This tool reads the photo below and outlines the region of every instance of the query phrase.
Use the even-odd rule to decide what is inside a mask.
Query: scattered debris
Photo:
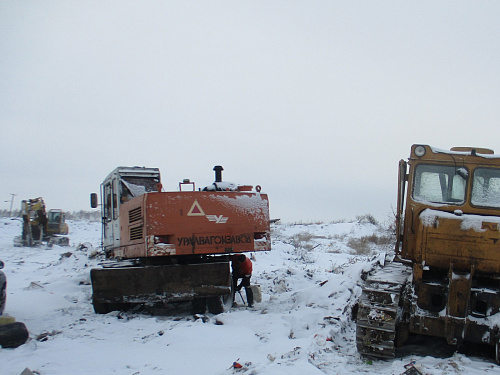
[[[328,322],[328,323],[333,324],[340,321],[340,318],[339,317],[327,316],[322,319]]]
[[[49,337],[57,335],[63,332],[59,331],[56,331],[54,330],[51,332],[43,332],[35,337],[36,340],[40,342],[48,341]]]
[[[416,363],[415,361],[411,361],[411,362],[403,367],[406,369],[401,375],[423,375],[423,373],[416,367]]]
[[[24,289],[26,290],[43,289],[44,287],[40,284],[36,282],[31,282],[29,286]]]
[[[245,362],[245,364],[243,365],[237,361],[239,361],[239,359],[235,360],[232,365],[233,366],[229,367],[239,372],[248,370],[249,368],[252,364],[252,362]]]
[[[62,260],[64,258],[68,258],[72,256],[74,254],[71,252],[67,252],[62,254],[61,253],[60,260]]]
[[[210,321],[210,318],[203,314],[195,314],[194,317],[195,320],[202,319],[200,320],[204,323],[206,323]]]
[[[32,371],[28,368],[25,368],[21,374],[19,375],[40,375],[40,372],[36,371]]]
[[[300,347],[296,347],[291,351],[282,355],[281,358],[282,359],[286,359],[291,358],[296,356],[301,353],[302,348]]]
[[[100,253],[97,248],[96,250],[91,243],[87,242],[84,243],[80,243],[76,248],[77,251],[85,252],[87,253],[87,257],[90,259],[96,258]]]

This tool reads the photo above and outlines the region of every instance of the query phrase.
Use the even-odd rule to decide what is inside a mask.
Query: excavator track
[[[356,327],[356,332],[357,348],[359,353],[365,356],[380,358],[385,359],[395,357],[395,349],[396,331],[401,317],[400,298],[407,281],[411,275],[411,268],[400,263],[392,262],[387,264],[383,268],[373,271],[367,278],[359,303]]]

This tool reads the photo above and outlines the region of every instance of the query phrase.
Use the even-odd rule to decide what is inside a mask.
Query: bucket
[[[260,285],[250,285],[250,287],[253,293],[254,301],[255,302],[260,303],[262,300],[262,296],[261,289]]]

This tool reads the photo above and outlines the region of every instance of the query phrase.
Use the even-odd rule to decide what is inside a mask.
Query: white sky
[[[69,210],[89,209],[89,192],[98,191],[102,179],[117,165],[137,165],[161,168],[164,187],[174,191],[182,178],[192,178],[200,188],[213,182],[213,165],[224,166],[224,179],[241,184],[260,184],[270,199],[272,217],[288,221],[335,220],[370,213],[383,220],[389,218],[396,199],[397,162],[408,157],[412,143],[423,143],[442,148],[457,146],[490,147],[500,153],[500,21],[500,2],[496,1],[188,1],[0,1],[0,208],[9,208],[11,193],[18,193],[14,204],[17,209],[21,199],[43,196],[48,207]]]

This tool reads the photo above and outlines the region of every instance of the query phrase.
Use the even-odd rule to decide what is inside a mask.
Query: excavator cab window
[[[147,192],[153,192],[157,191],[157,185],[159,182],[159,178],[149,177],[144,177],[122,176],[120,180],[119,186],[120,196],[120,204],[124,203],[135,197],[139,196]]]
[[[118,204],[117,189],[113,186],[117,184],[114,179],[113,181],[104,185],[104,199],[105,203],[104,208],[104,217],[109,221],[118,219]]]
[[[120,204],[124,203],[128,201],[133,198],[132,192],[130,190],[127,186],[127,185],[122,179],[120,182]]]
[[[60,212],[49,212],[48,216],[48,220],[49,224],[57,224],[60,222],[61,214]]]
[[[500,206],[500,169],[490,168],[476,168],[473,177],[471,203],[477,206],[499,208]]]
[[[118,217],[118,203],[116,191],[113,191],[113,220],[116,220]]]
[[[465,203],[465,196],[467,180],[467,171],[463,167],[459,168],[453,166],[420,164],[416,168],[412,196],[416,201],[446,204],[459,205]]]
[[[121,184],[130,194],[133,197],[139,196],[147,192],[157,192],[157,185],[160,181],[159,178],[153,177],[143,177],[125,176],[121,176]]]
[[[111,220],[112,206],[112,190],[111,183],[104,185],[104,199],[105,203],[104,208],[104,216],[107,220]]]

